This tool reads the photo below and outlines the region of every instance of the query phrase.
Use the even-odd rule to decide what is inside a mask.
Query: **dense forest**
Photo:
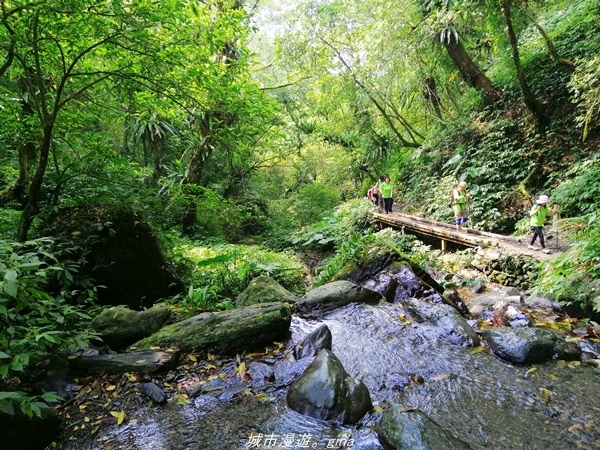
[[[58,400],[52,393],[39,396],[25,387],[52,353],[81,347],[94,337],[86,326],[102,305],[122,303],[117,291],[106,294],[113,271],[146,270],[145,259],[173,279],[166,291],[147,293],[149,304],[162,300],[185,316],[234,307],[234,299],[256,275],[270,275],[293,293],[332,280],[345,263],[365,258],[368,246],[378,237],[370,217],[373,207],[365,198],[369,186],[384,174],[395,184],[395,203],[408,213],[452,223],[449,192],[460,181],[468,181],[473,207],[470,225],[481,230],[507,234],[528,232],[527,212],[538,195],[546,193],[562,212],[561,231],[573,244],[568,251],[539,266],[534,288],[553,293],[564,304],[578,306],[588,313],[600,311],[600,6],[596,0],[496,0],[476,1],[304,0],[244,2],[240,0],[135,0],[59,0],[47,1],[1,0],[0,39],[0,399],[1,413],[37,415],[45,403]],[[392,245],[426,265],[436,259],[415,251],[415,240],[397,235]],[[123,237],[112,250],[113,267],[97,259],[97,252],[115,235]],[[133,238],[143,233],[147,238],[138,254],[130,247]]]

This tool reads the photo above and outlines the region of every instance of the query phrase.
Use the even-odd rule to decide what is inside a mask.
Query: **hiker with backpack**
[[[548,195],[542,194],[536,201],[535,205],[531,209],[529,213],[530,221],[530,228],[533,233],[528,249],[537,250],[534,244],[538,236],[542,250],[542,252],[546,254],[551,254],[550,250],[545,247],[545,243],[543,231],[543,227],[546,217],[558,213],[558,207],[555,205],[551,211],[546,205],[549,200]]]
[[[456,223],[456,230],[459,232],[468,232],[466,228],[463,229],[463,225],[468,221],[468,213],[471,208],[470,203],[470,194],[466,189],[468,184],[464,181],[461,181],[456,188],[453,189],[451,193],[451,205],[454,211]]]

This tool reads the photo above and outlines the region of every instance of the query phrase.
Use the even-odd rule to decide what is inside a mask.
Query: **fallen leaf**
[[[483,351],[485,348],[483,346],[480,346],[473,348],[470,353],[473,354],[479,353]]]
[[[116,389],[116,385],[110,385],[105,388],[106,391],[112,391]]]
[[[118,412],[116,411],[110,411],[110,413],[113,417],[117,418],[117,424],[120,425],[122,424],[125,418],[125,414],[124,410],[122,410]]]
[[[238,373],[240,377],[243,377],[246,371],[246,366],[245,362],[241,362],[238,367],[237,370]]]
[[[551,391],[545,388],[539,388],[539,393],[540,391],[539,397],[542,401],[546,403],[550,402],[551,398]]]
[[[189,355],[188,357],[191,361],[196,362],[197,362],[197,359],[195,355]]]

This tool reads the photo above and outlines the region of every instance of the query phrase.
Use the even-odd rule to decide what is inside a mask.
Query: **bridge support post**
[[[447,248],[446,241],[447,240],[441,239],[441,249],[444,253],[445,252]]]

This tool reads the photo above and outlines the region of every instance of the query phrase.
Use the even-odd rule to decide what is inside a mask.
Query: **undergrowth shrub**
[[[566,180],[557,187],[552,193],[552,200],[560,206],[561,216],[570,217],[580,216],[593,213],[600,210],[600,156],[596,156],[588,160],[576,164],[565,174]]]
[[[52,239],[45,238],[22,243],[0,241],[0,392],[0,411],[13,415],[16,405],[24,414],[41,416],[42,403],[39,398],[26,392],[24,386],[42,373],[53,356],[87,346],[88,341],[96,336],[85,329],[90,320],[88,307],[96,297],[96,289],[91,280],[80,277],[78,273],[84,262],[69,259],[71,254],[77,254],[76,249],[57,244]],[[49,394],[43,397],[44,402],[57,399]]]
[[[306,227],[294,234],[291,240],[291,244],[297,249],[308,248],[315,248],[323,250],[330,250],[341,244],[350,240],[357,236],[370,233],[374,230],[374,224],[372,220],[371,214],[375,209],[374,205],[366,199],[356,199],[344,203],[335,208],[334,212],[330,215],[326,216],[321,220]]]
[[[256,245],[208,244],[201,244],[180,240],[177,245],[171,252],[171,257],[187,267],[186,282],[190,287],[185,295],[171,299],[171,303],[193,310],[220,310],[233,308],[234,300],[250,283],[255,278],[261,275],[270,276],[288,290],[297,294],[303,294],[305,277],[303,265],[290,254],[273,251]]]
[[[553,260],[542,264],[538,278],[533,290],[554,294],[562,305],[575,305],[588,315],[591,311],[600,312],[600,217],[595,215],[590,217],[591,223],[575,236],[575,243],[570,249]]]
[[[407,255],[412,251],[416,242],[416,238],[411,235],[406,235],[390,228],[387,228],[375,233],[361,234],[356,234],[342,242],[338,246],[335,253],[325,261],[323,265],[318,269],[316,278],[313,283],[314,286],[319,286],[332,281],[338,280],[354,269],[361,266],[380,255],[391,252]]]

